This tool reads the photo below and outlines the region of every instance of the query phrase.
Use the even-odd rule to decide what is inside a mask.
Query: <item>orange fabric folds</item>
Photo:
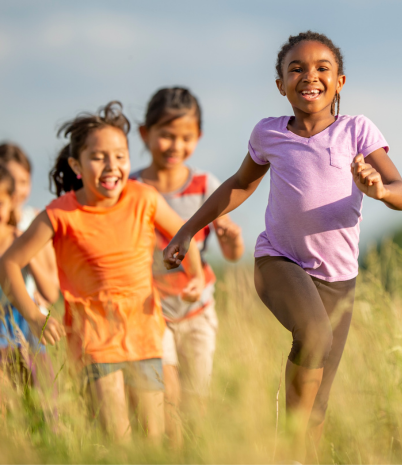
[[[164,326],[159,297],[152,280],[152,256],[155,242],[154,221],[158,194],[154,188],[129,180],[117,204],[110,208],[83,206],[78,203],[75,193],[71,192],[53,201],[46,209],[54,230],[53,244],[56,254],[61,289],[64,297],[66,310],[65,319],[69,345],[73,358],[85,365],[91,363],[113,363],[162,357],[161,342]]]

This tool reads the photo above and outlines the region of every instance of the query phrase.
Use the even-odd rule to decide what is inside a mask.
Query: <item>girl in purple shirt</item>
[[[164,251],[166,268],[178,267],[185,254],[190,240],[198,230],[242,204],[255,190],[269,169],[271,181],[269,199],[265,217],[265,229],[258,238],[255,253],[255,285],[260,298],[280,322],[292,333],[293,341],[286,368],[286,401],[292,460],[303,461],[306,453],[306,432],[312,440],[308,445],[317,446],[322,432],[329,394],[344,348],[351,320],[356,282],[359,232],[363,194],[382,201],[390,208],[402,211],[402,178],[387,154],[388,146],[383,136],[373,123],[363,116],[339,115],[340,93],[345,82],[342,52],[324,35],[309,31],[290,37],[278,54],[276,84],[281,95],[288,97],[295,116],[263,119],[255,127],[249,140],[249,151],[238,171],[220,186],[189,221],[184,225]]]

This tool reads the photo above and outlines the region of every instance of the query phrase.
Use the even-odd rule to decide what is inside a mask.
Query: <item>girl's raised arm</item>
[[[39,338],[42,334],[41,342],[46,345],[48,343],[53,344],[59,340],[65,334],[63,326],[50,316],[46,324],[47,317],[42,314],[27,292],[21,271],[42,248],[50,241],[54,234],[54,232],[46,211],[42,211],[35,219],[27,231],[15,240],[11,246],[0,259],[0,284],[4,292],[10,301],[27,321],[34,335]]]
[[[207,200],[200,208],[185,224],[174,237],[164,251],[164,261],[167,269],[177,268],[180,264],[188,250],[188,245],[191,239],[198,231],[218,218],[226,214],[240,206],[256,189],[269,168],[269,163],[262,165],[256,164],[248,153],[238,171],[231,177],[224,182]]]
[[[200,254],[195,242],[190,239],[187,245],[188,255],[183,264],[186,273],[191,279],[187,287],[183,290],[182,299],[188,301],[193,302],[198,301],[205,286],[205,279]],[[163,234],[169,238],[173,237],[184,223],[178,214],[170,207],[162,196],[158,194],[158,203],[155,218],[155,225]]]

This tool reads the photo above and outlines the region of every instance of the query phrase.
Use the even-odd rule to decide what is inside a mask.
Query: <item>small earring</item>
[[[82,179],[82,176],[79,172],[76,176],[77,179],[80,180]]]

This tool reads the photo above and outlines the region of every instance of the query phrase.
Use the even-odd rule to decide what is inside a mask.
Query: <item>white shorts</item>
[[[214,306],[212,303],[201,313],[193,317],[175,323],[167,322],[167,326],[163,338],[163,365],[170,365],[177,366],[179,369],[182,387],[184,391],[191,392],[201,396],[208,395],[209,386],[212,373],[213,359],[215,350],[218,322]]]

